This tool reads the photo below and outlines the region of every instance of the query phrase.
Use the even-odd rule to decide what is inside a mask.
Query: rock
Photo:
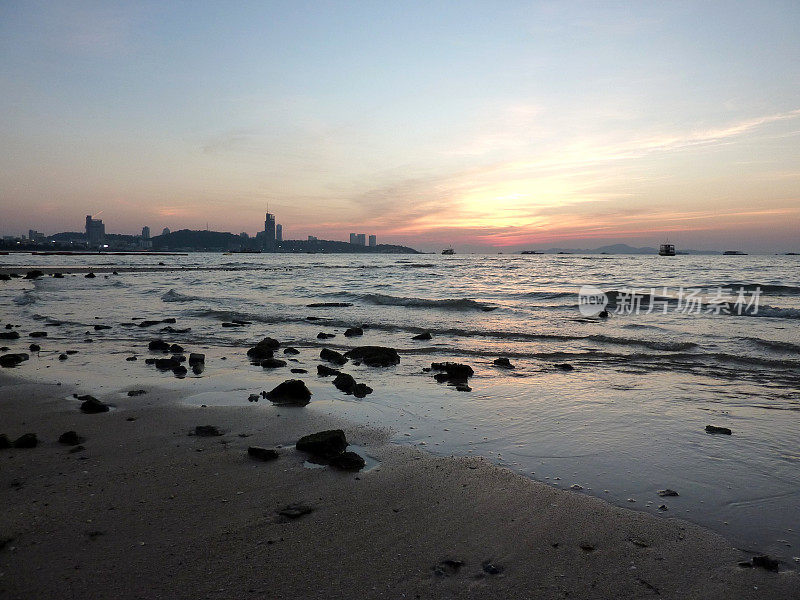
[[[125,360],[129,362],[137,361],[139,359],[135,356],[129,356],[128,358],[127,356]]]
[[[201,437],[218,437],[223,435],[223,433],[217,426],[209,425],[205,425],[201,426],[196,426],[194,430],[194,435]]]
[[[7,435],[8,434],[0,434],[0,449],[8,449],[12,447],[11,441],[9,439]]]
[[[474,371],[470,366],[459,363],[451,362],[443,362],[439,363],[435,362],[430,365],[432,370],[444,372],[439,373],[435,376],[436,380],[442,382],[442,381],[461,382],[466,383],[466,380],[474,375]]]
[[[335,378],[333,382],[334,386],[341,391],[342,391],[349,395],[352,395],[356,382],[354,378],[350,375],[345,373],[339,373]]]
[[[705,428],[706,433],[728,435],[732,435],[732,431],[728,428],[724,427],[720,427],[712,425],[707,425]]]
[[[430,332],[426,332],[416,335],[411,338],[412,340],[423,341],[431,340],[432,336]]]
[[[397,352],[393,348],[377,346],[362,346],[351,349],[343,355],[347,358],[360,360],[368,366],[375,367],[384,367],[399,364],[400,358]]]
[[[160,323],[173,324],[177,323],[176,322],[176,318],[167,318],[162,320],[161,319]]]
[[[242,327],[243,325],[239,323],[229,322],[222,322],[221,326],[227,328],[238,327]]]
[[[97,276],[92,272],[90,272],[85,275],[85,278],[94,278]]]
[[[445,559],[433,567],[434,575],[441,577],[446,576],[451,576],[456,575],[465,563],[461,560]]]
[[[574,368],[571,364],[567,363],[563,363],[559,364],[555,364],[554,366],[558,369],[564,371],[572,371],[575,369]]]
[[[59,443],[70,446],[76,446],[86,441],[84,437],[78,435],[77,432],[71,430],[63,433],[58,439]]]
[[[29,349],[32,352],[39,352],[41,349],[41,347],[37,344],[30,344]]]
[[[278,405],[301,406],[307,405],[310,401],[311,393],[308,389],[303,381],[294,379],[284,381],[269,392],[264,393],[265,398]]]
[[[599,318],[603,318],[604,319],[609,317],[609,315],[608,311],[604,309],[597,315]]]
[[[304,436],[297,441],[296,448],[301,451],[309,453],[315,456],[326,458],[331,458],[342,453],[346,449],[348,444],[344,432],[339,429],[334,430],[327,430]]]
[[[339,365],[343,365],[347,362],[347,358],[345,356],[338,352],[327,348],[323,348],[320,353],[320,358],[329,362]]]
[[[472,388],[468,385],[464,383],[459,383],[455,385],[455,389],[458,391],[465,392],[471,392]]]
[[[172,371],[175,376],[178,377],[184,377],[186,376],[188,371],[186,367],[182,365],[178,365],[178,366],[173,367]]]
[[[88,414],[92,414],[108,412],[110,407],[106,404],[91,396],[81,396],[80,399],[84,400],[80,407],[81,411]]]
[[[169,352],[170,344],[162,340],[153,340],[149,342],[148,347],[149,350],[154,351]]]
[[[679,497],[679,492],[675,491],[668,488],[666,489],[657,491],[658,496],[663,497]]]
[[[256,344],[256,347],[265,348],[272,350],[276,350],[280,347],[280,342],[270,337],[266,337]]]
[[[48,333],[44,331],[34,331],[29,334],[30,337],[36,338],[40,338],[47,337]]]
[[[68,355],[65,353],[61,353],[58,358],[60,361],[64,361],[68,359]]]
[[[330,307],[347,307],[352,306],[352,303],[342,302],[324,302],[320,303],[312,303],[307,305],[307,307],[315,308]]]
[[[17,366],[23,362],[29,359],[29,355],[25,353],[11,353],[0,356],[0,366],[7,368],[12,368]]]
[[[333,467],[341,470],[354,471],[361,470],[365,465],[365,459],[356,453],[351,451],[346,451],[331,458],[329,464]]]
[[[53,278],[64,278],[64,276],[62,273],[58,272],[54,273],[52,275]]]
[[[658,510],[664,512],[668,511],[668,507],[664,504],[663,504],[658,507]]]
[[[482,568],[484,572],[490,575],[498,575],[503,572],[503,567],[494,563],[490,561],[484,561],[482,564]]]
[[[169,350],[170,352],[175,353],[182,353],[184,350],[182,346],[174,343],[170,345]]]
[[[24,279],[36,279],[44,276],[44,273],[40,270],[32,270],[25,273]]]
[[[253,458],[258,460],[265,461],[270,461],[279,458],[279,453],[275,449],[256,446],[249,446],[248,449],[248,455]]]
[[[187,333],[191,331],[191,328],[185,328],[177,329],[170,326],[169,326],[162,328],[158,331],[163,332],[169,333],[180,334]]]
[[[761,568],[769,571],[778,572],[779,568],[779,561],[767,555],[759,555],[752,558],[752,565],[755,567]]]
[[[163,371],[168,371],[172,370],[180,365],[181,367],[180,362],[173,357],[167,358],[161,358],[155,359],[154,363],[156,368]]]
[[[322,320],[322,318],[321,317],[313,316],[308,316],[307,315],[306,320],[313,321]]]
[[[99,324],[95,324],[97,325],[94,325],[94,330],[98,331],[103,330],[108,330],[112,328],[111,326]]]
[[[138,389],[140,390],[131,390],[127,392],[127,396],[130,397],[134,397],[146,394],[146,390]]]
[[[11,280],[11,276],[7,274],[1,273],[0,274],[0,281],[9,281]]]
[[[287,365],[286,361],[278,359],[273,358],[269,358],[261,361],[260,366],[263,368],[276,368],[283,367]]]
[[[204,363],[197,363],[193,365],[191,365],[191,366],[193,374],[198,375],[202,374],[204,370]]]
[[[144,320],[138,324],[138,327],[143,328],[149,327],[163,323],[161,322],[163,321],[151,320]]]
[[[313,512],[314,508],[305,504],[295,503],[296,504],[291,504],[277,511],[279,515],[283,516],[290,519],[296,519],[309,513]]]
[[[259,342],[247,351],[247,356],[254,362],[272,358],[275,350],[277,350],[280,344],[277,340],[267,337]]]
[[[317,334],[317,339],[329,339],[335,337],[335,334],[331,334],[323,332],[321,332]]]
[[[304,374],[309,372],[306,369],[302,368],[293,368],[289,370],[291,371],[289,372],[296,374]]]
[[[21,436],[15,440],[12,444],[14,448],[21,449],[26,449],[35,448],[38,444],[38,439],[35,433],[26,433]]]
[[[156,359],[154,358],[146,358],[145,360],[145,364],[148,365],[154,365]]]
[[[357,398],[363,398],[367,395],[373,392],[372,388],[363,383],[357,383],[353,389],[353,395]]]
[[[205,360],[205,354],[199,353],[190,353],[188,361],[190,366],[198,364],[204,364]]]
[[[68,355],[74,355],[78,353],[80,351],[74,350],[67,350],[65,353]]]
[[[283,353],[287,355],[295,355],[299,354],[299,350],[293,347],[288,347],[284,349]]]
[[[363,329],[360,327],[352,327],[347,329],[344,333],[345,338],[346,337],[350,337],[361,336],[363,335]]]
[[[327,376],[336,375],[340,374],[340,371],[327,366],[328,365],[317,365],[317,372],[318,376]]]
[[[0,333],[0,339],[9,340],[15,340],[20,338],[19,332],[15,331],[3,331],[1,332]]]
[[[496,366],[507,369],[514,369],[514,366],[507,357],[501,357],[494,360],[493,363]]]
[[[250,394],[248,397],[248,401],[251,402],[258,402],[260,398],[261,397],[257,394]]]

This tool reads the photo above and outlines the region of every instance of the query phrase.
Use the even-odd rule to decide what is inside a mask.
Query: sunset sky
[[[376,233],[381,241],[430,250],[453,244],[458,250],[590,247],[616,242],[653,246],[667,239],[685,248],[800,252],[800,1],[732,2],[718,2],[160,2],[1,2],[0,16],[0,234],[81,230],[85,215],[101,213],[108,232],[135,233],[148,224],[152,230],[188,228],[254,233],[262,228],[267,204],[289,238],[345,239],[350,231]]]

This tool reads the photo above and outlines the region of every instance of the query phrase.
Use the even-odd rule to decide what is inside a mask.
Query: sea
[[[794,569],[800,562],[800,256],[487,255],[255,254],[192,253],[180,256],[37,256],[25,254],[0,255],[0,267],[76,269],[64,278],[15,279],[0,283],[1,322],[20,326],[21,340],[0,342],[14,351],[24,351],[32,341],[43,347],[13,373],[41,381],[62,381],[125,405],[125,390],[141,382],[184,391],[189,405],[240,405],[260,420],[287,409],[317,411],[388,430],[393,441],[444,456],[479,456],[534,480],[664,518],[685,519],[716,531],[747,552],[772,554]],[[362,400],[344,394],[315,372],[322,346],[342,351],[362,344],[394,347],[402,358],[397,366],[376,368],[348,363],[343,369],[375,390]],[[148,341],[159,337],[207,355],[205,372],[180,379],[144,365]],[[304,379],[313,393],[312,403],[301,409],[279,408],[247,398],[292,376]],[[300,350],[286,368],[268,370],[247,361],[246,349],[267,335]],[[467,392],[434,380],[431,362],[461,362],[475,369]],[[165,326],[138,327],[140,321],[168,319],[179,333],[159,331]],[[344,337],[345,329],[363,325],[363,336]],[[731,435],[706,432],[707,425],[731,429]],[[513,369],[493,364],[498,357],[508,357]],[[47,331],[47,338],[29,339],[28,331]],[[291,375],[288,367],[307,368],[309,374]],[[58,358],[66,349],[79,350],[66,361]],[[431,340],[411,339],[427,331]],[[96,271],[96,278],[85,278],[87,268]],[[320,331],[335,337],[318,340]]]

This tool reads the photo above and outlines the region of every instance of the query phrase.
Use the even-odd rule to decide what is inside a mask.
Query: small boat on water
[[[676,256],[675,246],[672,244],[660,244],[658,255],[663,256]]]
[[[452,247],[448,247],[450,248],[445,249],[440,253],[443,255],[454,255],[455,253],[454,249]]]

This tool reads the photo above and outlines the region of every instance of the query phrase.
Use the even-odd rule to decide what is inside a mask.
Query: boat
[[[675,246],[672,244],[660,244],[658,255],[663,256],[676,256]]]
[[[445,249],[440,253],[443,255],[454,255],[455,253],[454,249],[452,247],[448,247],[450,248]]]

